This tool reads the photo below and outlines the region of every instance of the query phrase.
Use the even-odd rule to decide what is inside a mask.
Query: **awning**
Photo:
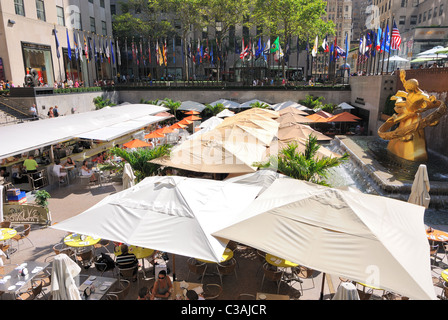
[[[35,121],[28,122],[20,124],[0,127],[0,137],[4,137],[0,146],[0,159],[19,154],[75,138],[87,138],[89,134],[94,139],[106,138],[117,137],[132,132],[134,127],[137,130],[151,123],[156,122],[154,118],[146,118],[168,109],[164,107],[146,104],[133,104],[108,108],[82,113]],[[101,132],[96,130],[101,129],[107,129]],[[166,118],[161,117],[159,121]]]

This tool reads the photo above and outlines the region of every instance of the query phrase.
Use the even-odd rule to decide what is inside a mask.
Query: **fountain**
[[[329,183],[334,186],[352,186],[365,193],[375,194],[400,200],[407,201],[417,169],[421,163],[426,163],[431,187],[430,192],[431,199],[430,206],[426,211],[425,218],[434,224],[448,224],[448,158],[427,149],[423,128],[437,125],[442,117],[447,113],[445,104],[434,97],[426,94],[418,88],[418,81],[414,79],[405,81],[405,72],[401,72],[400,76],[406,91],[400,91],[393,97],[396,101],[395,108],[396,113],[387,120],[377,131],[380,138],[372,136],[336,136],[330,146],[331,150],[339,153],[348,152],[351,160],[333,171]],[[430,109],[436,110],[422,118],[421,113]]]

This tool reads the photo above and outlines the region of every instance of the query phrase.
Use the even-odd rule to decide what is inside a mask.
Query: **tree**
[[[158,0],[166,12],[172,12],[175,18],[180,24],[174,29],[181,38],[183,43],[183,47],[182,49],[184,58],[188,56],[187,51],[187,36],[190,32],[190,27],[194,30],[202,29],[205,23],[204,17],[201,13],[201,8],[205,6],[207,2],[206,0]],[[185,58],[184,61],[184,80],[189,81],[189,59]]]
[[[253,0],[208,0],[205,6],[201,10],[202,15],[206,18],[206,24],[215,30],[218,52],[221,53],[217,70],[217,78],[219,81],[220,75],[220,67],[222,56],[223,48],[222,46],[224,38],[233,26],[246,24],[245,17],[250,16],[250,6]]]
[[[152,149],[138,148],[135,150],[122,149],[117,147],[111,148],[110,153],[116,156],[120,157],[125,161],[117,164],[116,163],[103,165],[101,167],[102,170],[113,170],[122,171],[124,167],[124,163],[125,162],[129,163],[134,171],[138,183],[146,177],[157,175],[161,172],[161,166],[157,164],[151,163],[149,161],[169,154],[171,149],[171,145],[161,145]]]
[[[268,104],[260,102],[256,101],[258,102],[251,103],[250,105],[253,109],[254,108],[269,109],[271,107]]]
[[[329,169],[338,166],[348,159],[349,156],[346,152],[341,158],[323,157],[317,160],[316,154],[320,146],[317,142],[317,138],[310,135],[306,143],[305,151],[302,153],[297,152],[298,145],[294,142],[289,144],[286,148],[280,150],[278,156],[273,156],[265,163],[260,163],[254,164],[260,168],[264,168],[275,167],[281,173],[295,179],[303,180],[322,185],[328,185],[325,180]]]
[[[289,40],[296,36],[303,40],[307,38],[314,39],[317,35],[321,39],[328,34],[334,34],[335,24],[331,21],[325,22],[322,18],[326,13],[325,9],[327,4],[325,0],[255,0],[254,19],[258,25],[262,25],[270,33],[267,35],[279,36],[284,50]],[[285,58],[282,62],[283,77],[286,78],[285,67]]]
[[[220,103],[218,103],[213,106],[208,104],[206,104],[206,108],[204,110],[204,115],[210,117],[215,116],[219,113],[225,109],[224,105]]]
[[[321,109],[323,105],[322,101],[324,100],[324,97],[315,97],[312,95],[306,95],[306,96],[304,100],[300,100],[299,103],[311,109]]]
[[[161,106],[171,109],[170,110],[173,114],[176,120],[177,120],[177,117],[176,112],[180,106],[181,104],[181,102],[179,101],[173,101],[172,99],[166,98],[162,101]]]

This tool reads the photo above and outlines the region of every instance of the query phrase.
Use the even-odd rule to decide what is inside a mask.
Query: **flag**
[[[360,37],[359,48],[358,53],[359,51],[359,55],[362,55],[363,54],[362,49],[363,51],[363,39],[364,38]]]
[[[76,39],[75,33],[73,33],[74,43],[74,45],[75,57],[77,61],[79,57],[78,54],[78,43]]]
[[[117,59],[118,61],[117,62],[120,67],[121,65],[121,53],[118,40],[117,38],[116,45],[117,55]]]
[[[381,51],[388,52],[389,52],[390,46],[390,39],[389,26],[387,22],[386,30],[384,32],[383,39],[381,47]]]
[[[266,44],[265,44],[263,52],[265,60],[267,57],[268,56],[265,56],[270,54],[271,45],[270,47],[270,40],[269,38]]]
[[[349,48],[348,33],[346,34],[345,45],[345,57],[347,60],[348,56]]]
[[[82,46],[80,41],[79,32],[78,35],[78,50],[79,58],[81,62],[83,61],[83,57]]]
[[[322,45],[322,49],[323,48],[325,53],[328,53],[329,52],[329,48],[327,39],[327,35],[323,41]]]
[[[336,59],[337,59],[341,57],[346,57],[346,51],[340,47],[338,46],[337,45],[335,49]]]
[[[159,64],[160,64],[159,61],[159,49],[158,40],[157,40],[155,49],[156,51],[156,63]]]
[[[87,41],[85,35],[84,36],[84,54],[86,55],[86,59],[88,63],[89,61],[89,57],[88,50]]]
[[[100,62],[103,63],[104,54],[103,49],[104,41],[102,35],[100,39],[99,37],[99,50]]]
[[[68,29],[66,29],[67,42],[68,56],[68,57],[71,62],[71,56],[72,58],[71,51],[70,40],[69,38]]]
[[[366,37],[366,48],[371,49],[372,47],[372,43],[370,35],[370,32],[367,32]]]
[[[378,51],[378,53],[381,49],[382,30],[379,26],[377,31],[376,46],[376,51]]]
[[[212,67],[214,66],[214,62],[213,51],[213,44],[211,45],[210,58],[210,62]]]
[[[168,54],[167,47],[167,43],[165,38],[164,47],[163,53],[164,55],[164,65],[167,66],[167,52]]]
[[[273,53],[279,50],[280,45],[279,41],[279,37],[277,37],[275,41],[273,43],[270,49],[270,52]]]
[[[400,33],[394,19],[393,24],[392,34],[391,43],[391,49],[394,50],[400,50],[401,41],[402,41]]]
[[[255,53],[255,57],[257,58],[262,54],[263,50],[261,38],[260,36],[258,41],[257,48],[257,49]]]
[[[242,47],[240,55],[240,59],[245,59],[243,58],[247,56],[249,52],[248,51],[248,46],[245,47],[244,44],[244,37],[242,40]]]
[[[98,59],[97,48],[95,38],[94,38],[93,42],[94,40],[94,53],[95,59],[98,63]]]
[[[316,36],[314,45],[312,51],[312,56],[315,57],[317,56],[318,48],[318,36]]]
[[[279,43],[278,45],[278,49],[274,54],[274,60],[277,62],[281,61],[279,60],[284,57],[284,54],[282,49]]]
[[[115,64],[115,57],[113,47],[112,39],[110,39],[111,56],[112,58],[112,64]]]
[[[150,44],[151,46],[150,42],[150,39],[148,39],[148,52],[149,64],[151,64],[151,53]]]
[[[105,54],[107,58],[109,63],[110,63],[110,50],[109,46],[107,42],[107,39],[105,42]]]
[[[175,64],[175,38],[173,38],[173,64]]]
[[[335,44],[331,43],[330,54],[330,62],[333,62],[334,60],[334,45]]]
[[[57,31],[55,26],[53,32],[55,37],[56,47],[57,58],[60,58],[59,45],[60,47],[57,35]]]

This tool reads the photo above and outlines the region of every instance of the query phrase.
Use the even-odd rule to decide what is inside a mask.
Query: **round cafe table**
[[[220,261],[218,262],[220,263],[228,261],[233,258],[234,254],[232,250],[228,248],[226,248],[224,252]],[[207,263],[217,263],[213,261],[210,261],[202,259],[196,258],[196,260]]]
[[[150,256],[153,255],[153,254],[155,250],[147,248],[139,247],[140,246],[129,245],[128,248],[128,252],[133,254],[135,255],[137,259],[142,259]],[[117,256],[121,255],[121,246],[116,246],[114,249],[114,254]]]
[[[86,236],[82,237],[82,236],[83,235],[74,233],[69,235],[64,238],[64,241],[65,245],[72,247],[79,248],[83,247],[92,246],[98,243],[101,239],[102,238],[95,238],[90,236]]]
[[[446,282],[448,282],[448,269],[446,269],[442,271],[441,274],[442,279]]]
[[[292,262],[286,260],[275,256],[270,254],[266,254],[266,262],[274,266],[284,268],[293,268],[298,266],[299,265]]]
[[[434,229],[432,229],[428,230],[427,228],[426,232],[428,240],[433,241],[439,242],[443,242],[448,241],[448,233],[440,230]]]
[[[8,228],[0,228],[0,241],[8,240],[14,237],[17,233],[18,232],[14,229]]]

